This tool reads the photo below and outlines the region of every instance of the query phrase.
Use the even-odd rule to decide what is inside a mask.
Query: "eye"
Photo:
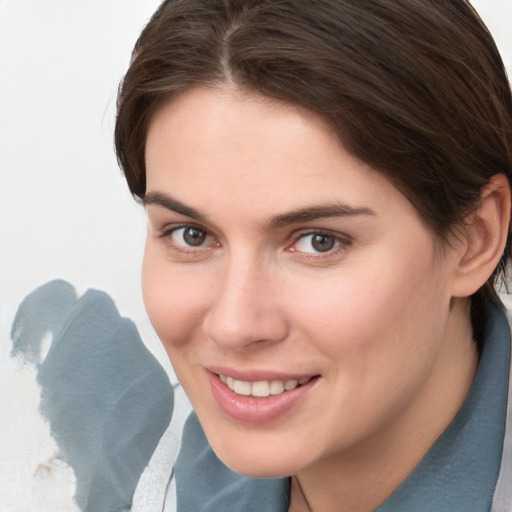
[[[192,247],[198,247],[204,244],[204,243],[208,238],[207,232],[205,230],[192,226],[187,226],[172,230],[171,237],[174,243],[178,245],[184,245]]]
[[[177,250],[185,252],[206,248],[215,244],[214,239],[205,229],[192,225],[181,225],[183,226],[173,227],[165,230],[160,236],[167,244]]]
[[[312,233],[305,233],[299,236],[291,249],[294,251],[315,255],[332,252],[337,252],[337,249],[350,245],[350,241],[331,233],[321,232],[314,232]]]
[[[298,239],[297,243],[295,245],[295,249],[302,252],[309,253],[322,253],[327,252],[331,250],[337,245],[337,241],[335,236],[328,234],[318,233],[313,234],[309,234],[305,235]]]

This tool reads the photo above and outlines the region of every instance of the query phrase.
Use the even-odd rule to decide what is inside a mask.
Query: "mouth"
[[[237,394],[243,396],[250,396],[258,398],[265,398],[272,396],[279,395],[287,391],[291,391],[306,384],[314,378],[313,376],[305,377],[299,379],[279,380],[273,380],[269,381],[265,380],[254,382],[244,381],[235,379],[232,377],[221,374],[218,374],[219,379],[232,391]]]
[[[215,371],[208,370],[210,385],[213,396],[220,407],[230,418],[240,422],[260,425],[273,422],[298,406],[313,390],[320,379],[320,375],[303,376],[295,375],[285,376],[281,379],[276,375],[268,375],[268,380],[264,380],[265,376],[261,372],[256,372],[251,375],[251,380],[242,380],[224,372],[220,368]],[[242,378],[241,374],[236,376]]]

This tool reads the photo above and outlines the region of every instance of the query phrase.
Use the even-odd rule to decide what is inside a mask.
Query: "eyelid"
[[[181,222],[183,223],[169,224],[157,231],[157,237],[172,251],[176,253],[191,257],[205,256],[213,249],[221,245],[220,244],[209,230],[197,224],[190,222]],[[207,238],[211,239],[210,241],[198,246],[176,243],[173,239],[173,235],[177,230],[191,228],[205,232]]]
[[[314,259],[327,258],[336,255],[341,251],[343,251],[353,243],[353,238],[348,235],[326,229],[315,228],[313,229],[307,229],[295,232],[292,236],[292,243],[288,245],[287,250],[296,253],[306,255],[307,258],[316,258]],[[313,236],[316,235],[324,235],[335,238],[338,244],[333,248],[324,252],[307,252],[294,249],[294,246],[302,239],[308,236]]]
[[[164,226],[163,228],[158,230],[158,238],[164,238],[171,235],[171,234],[180,229],[189,228],[193,228],[198,230],[203,231],[208,235],[211,236],[211,233],[205,228],[201,226],[194,223],[188,222],[184,222],[180,223],[172,224]]]
[[[290,234],[291,241],[285,245],[285,251],[293,253],[297,255],[297,257],[311,259],[327,259],[338,255],[349,247],[353,242],[353,238],[349,235],[328,229],[316,228],[304,228],[297,230]],[[221,244],[214,234],[208,229],[200,225],[193,222],[179,222],[165,225],[163,228],[155,230],[157,238],[162,240],[164,244],[177,253],[192,256],[199,256],[204,255],[211,250],[221,246]],[[300,250],[295,247],[298,242],[306,236],[322,235],[334,238],[336,242],[335,246],[331,249],[321,252]],[[210,240],[201,245],[196,246],[178,243],[173,239],[173,235],[177,230],[191,228],[203,231]]]
[[[350,235],[329,229],[319,228],[305,228],[294,231],[290,237],[295,241],[306,236],[311,235],[324,235],[331,236],[337,239],[342,242],[350,243],[354,240]]]

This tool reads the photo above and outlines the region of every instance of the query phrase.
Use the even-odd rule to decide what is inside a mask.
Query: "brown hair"
[[[480,192],[492,175],[502,173],[512,179],[512,97],[501,58],[490,34],[467,0],[164,0],[138,39],[130,67],[119,90],[115,141],[118,159],[133,194],[142,199],[145,193],[145,148],[148,126],[157,109],[184,90],[194,86],[217,86],[229,82],[244,90],[303,106],[321,115],[352,154],[385,175],[409,199],[438,240],[446,240],[477,205]],[[486,284],[472,298],[472,318],[475,340],[482,341],[485,324],[485,301],[498,299],[494,287],[498,274],[503,275],[511,253],[510,235],[500,264]]]

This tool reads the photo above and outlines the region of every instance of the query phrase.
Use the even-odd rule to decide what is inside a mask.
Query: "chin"
[[[296,472],[284,465],[277,467],[273,464],[263,463],[259,464],[255,464],[251,461],[230,460],[225,458],[219,457],[225,465],[235,472],[248,477],[264,479],[279,478],[288,477]]]
[[[243,448],[237,443],[227,441],[228,446],[217,447],[215,442],[211,444],[214,451],[221,461],[232,470],[237,473],[246,476],[254,478],[283,478],[297,473],[302,466],[295,456],[290,459],[283,454],[285,447],[280,447],[280,449],[258,449],[258,444],[252,442],[252,449]]]

